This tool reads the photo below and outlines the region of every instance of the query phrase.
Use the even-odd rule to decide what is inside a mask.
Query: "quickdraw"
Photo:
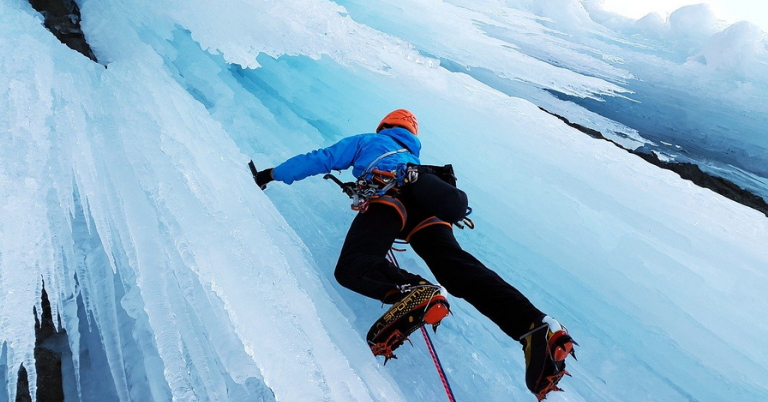
[[[475,227],[474,222],[469,217],[469,216],[472,212],[472,208],[468,207],[464,218],[460,221],[455,223],[456,226],[460,229],[464,229],[465,227],[470,229],[474,229]]]

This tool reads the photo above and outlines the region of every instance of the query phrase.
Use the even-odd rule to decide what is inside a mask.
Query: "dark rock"
[[[15,401],[18,402],[33,402],[29,392],[29,385],[27,372],[22,363],[19,369],[17,383],[17,393]]]
[[[69,47],[96,62],[98,61],[87,42],[80,26],[81,15],[77,4],[72,0],[29,0],[32,7],[43,15],[44,19],[44,26],[50,31],[63,43]]]
[[[689,163],[661,161],[653,152],[643,151],[642,148],[637,150],[626,149],[616,142],[606,138],[598,131],[570,121],[564,117],[550,112],[543,108],[538,108],[545,112],[556,117],[567,125],[595,138],[605,140],[626,151],[636,155],[655,166],[675,172],[682,178],[688,180],[701,187],[709,189],[732,200],[754,209],[768,216],[768,203],[760,196],[740,187],[731,181],[704,172],[699,166]]]
[[[46,347],[46,340],[56,335],[66,334],[63,329],[57,332],[53,319],[50,304],[46,290],[43,285],[41,300],[42,312],[40,318],[34,308],[36,327],[35,326],[36,342],[36,346],[34,351],[35,359],[35,365],[37,372],[37,401],[58,402],[64,400],[62,372],[61,365],[61,353]]]
[[[43,286],[41,301],[42,314],[38,314],[34,306],[36,345],[34,350],[35,366],[37,373],[37,390],[36,401],[41,402],[60,402],[64,400],[61,353],[48,347],[46,341],[56,336],[66,336],[66,332],[62,329],[57,331],[55,327],[47,293]],[[23,365],[20,366],[17,384],[17,393],[16,402],[32,402],[29,392],[29,385],[27,372]]]
[[[61,367],[62,363],[60,354],[43,347],[36,347],[34,353],[36,362],[35,363],[38,375],[37,380],[37,402],[59,402],[64,401],[64,394],[62,380],[62,372]]]

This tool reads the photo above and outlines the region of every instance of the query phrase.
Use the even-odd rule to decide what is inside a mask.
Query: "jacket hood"
[[[412,154],[418,158],[420,153],[421,145],[420,141],[418,137],[405,128],[397,127],[393,127],[387,129],[381,130],[378,134],[389,136],[409,150]]]

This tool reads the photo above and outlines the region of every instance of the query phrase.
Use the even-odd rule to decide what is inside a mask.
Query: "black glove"
[[[257,185],[260,189],[264,190],[269,182],[273,181],[274,179],[272,175],[272,168],[266,169],[260,172],[256,170],[255,166],[251,160],[248,164],[254,179]]]
[[[268,183],[274,180],[272,173],[273,169],[269,168],[261,171],[256,174],[255,179],[256,183],[263,191]]]

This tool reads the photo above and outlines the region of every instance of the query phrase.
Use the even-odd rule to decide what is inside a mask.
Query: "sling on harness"
[[[391,191],[396,191],[397,180],[395,171],[389,172],[379,170],[374,167],[380,160],[391,155],[404,152],[410,152],[405,148],[398,150],[387,152],[374,159],[354,182],[342,182],[337,178],[330,174],[325,174],[322,178],[332,180],[341,187],[342,191],[352,199],[351,209],[358,211],[365,211],[371,199],[384,195]]]

